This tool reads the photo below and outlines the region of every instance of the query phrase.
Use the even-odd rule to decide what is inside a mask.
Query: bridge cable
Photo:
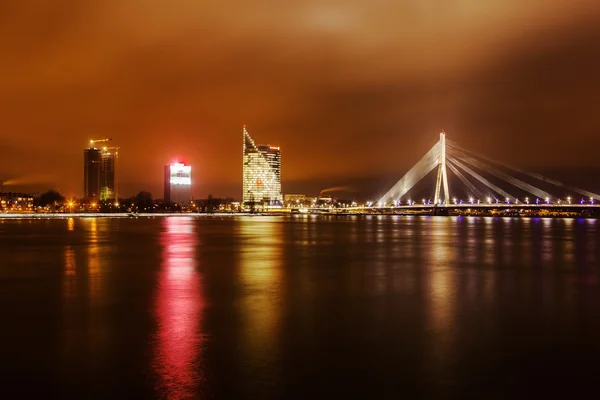
[[[403,196],[437,166],[439,165],[440,151],[440,146],[438,142],[393,186],[379,201],[380,205],[385,205]]]
[[[551,197],[550,194],[536,187],[516,178],[509,175],[491,166],[466,155],[464,152],[452,148],[451,153],[458,156],[463,161],[468,164],[488,173],[508,183],[542,199],[547,197]]]
[[[510,195],[505,191],[499,187],[483,177],[477,173],[457,159],[451,158],[451,162],[455,164],[455,165],[463,170],[482,183],[490,189],[495,192],[509,199],[514,197]]]
[[[570,191],[575,192],[600,201],[600,195],[586,190],[565,184],[557,180],[549,178],[537,173],[534,173],[515,167],[509,165],[472,152],[464,149],[454,142],[450,140],[446,139],[446,143],[447,147],[457,149],[465,153],[473,155],[492,163],[499,165],[514,172],[520,173],[541,181]]]
[[[478,198],[483,199],[484,197],[483,193],[476,188],[454,165],[450,162],[448,162],[447,165],[454,174],[462,181],[464,185],[468,187],[471,192]],[[451,161],[448,157],[446,161]]]

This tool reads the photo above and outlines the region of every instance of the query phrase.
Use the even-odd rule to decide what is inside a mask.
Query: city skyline
[[[16,2],[3,6],[2,38],[10,38],[0,42],[0,80],[3,127],[0,131],[0,179],[8,190],[41,191],[53,187],[68,196],[81,196],[81,148],[87,139],[107,135],[117,138],[127,156],[120,160],[120,195],[129,196],[140,190],[162,193],[162,167],[174,156],[187,160],[203,174],[193,196],[239,196],[242,178],[239,172],[239,127],[244,125],[285,149],[285,191],[316,193],[332,186],[354,186],[367,196],[375,196],[368,184],[375,177],[395,177],[409,168],[431,145],[431,136],[443,129],[467,148],[548,175],[547,169],[583,171],[592,176],[578,185],[598,192],[596,150],[599,144],[600,118],[597,112],[600,62],[600,10],[595,1],[553,2],[541,1],[461,2],[451,5],[403,2],[367,6],[358,1],[314,3],[292,1],[285,5],[268,1],[251,7],[244,3],[235,4],[236,14],[218,4],[208,8],[177,0],[166,14],[158,3],[144,4],[145,14],[139,14],[136,0],[128,8],[109,1],[90,9],[86,4],[57,4],[29,12],[26,5]]]

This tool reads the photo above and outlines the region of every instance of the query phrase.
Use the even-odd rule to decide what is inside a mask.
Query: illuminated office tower
[[[270,205],[282,205],[283,200],[281,186],[281,155],[280,148],[268,145],[256,145],[244,126],[243,131],[243,203],[247,205],[251,204]]]
[[[189,205],[191,201],[191,166],[176,162],[164,167],[164,200],[168,205],[169,203],[178,204],[184,206]]]

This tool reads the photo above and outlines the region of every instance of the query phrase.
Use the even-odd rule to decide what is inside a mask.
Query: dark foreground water
[[[577,397],[597,393],[600,368],[600,243],[597,220],[421,217],[280,217],[0,220],[0,398],[28,397],[49,398],[324,398],[519,398],[546,395]]]

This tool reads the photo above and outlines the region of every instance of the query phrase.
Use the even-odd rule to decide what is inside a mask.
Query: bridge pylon
[[[439,149],[439,158],[438,169],[434,199],[434,204],[439,204],[440,200],[445,204],[450,204],[450,194],[449,190],[447,173],[446,164],[446,143],[445,132],[442,131],[440,134]],[[443,188],[445,198],[440,197],[442,189]]]

